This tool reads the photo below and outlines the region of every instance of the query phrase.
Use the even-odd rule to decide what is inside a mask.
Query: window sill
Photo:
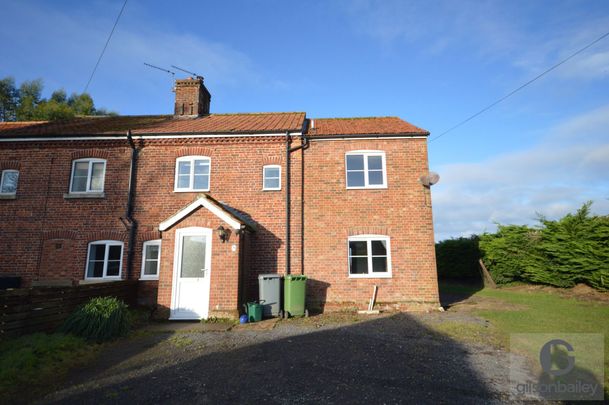
[[[114,282],[123,281],[123,279],[121,278],[90,278],[88,279],[80,280],[78,285],[89,284],[94,284],[101,283]]]
[[[149,276],[147,277],[141,277],[140,276],[139,281],[158,281],[159,279],[159,277],[158,276],[154,277]]]
[[[346,187],[347,190],[374,190],[385,189],[389,188],[385,185],[386,186],[381,186],[369,187],[371,186],[365,187],[367,186],[359,187]]]
[[[105,198],[105,193],[103,192],[85,192],[81,193],[65,193],[63,196],[64,199],[100,199]]]
[[[347,277],[350,279],[383,279],[392,278],[392,274],[371,274],[355,275],[351,275],[351,274]]]
[[[281,188],[264,188],[261,190],[265,192],[269,191],[271,192],[274,191],[281,191]]]
[[[177,193],[195,193],[208,192],[211,190],[209,189],[200,189],[195,190],[175,190],[172,192]]]
[[[17,198],[16,194],[0,194],[0,200],[13,200]]]

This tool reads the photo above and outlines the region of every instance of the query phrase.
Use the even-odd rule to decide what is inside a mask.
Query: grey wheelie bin
[[[281,276],[277,274],[263,274],[258,276],[259,282],[259,295],[260,303],[263,307],[263,317],[266,318],[280,316],[281,304]]]

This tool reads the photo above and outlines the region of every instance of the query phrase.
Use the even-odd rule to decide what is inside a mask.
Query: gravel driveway
[[[46,397],[42,403],[262,403],[479,403],[500,402],[507,400],[508,355],[489,346],[459,343],[433,331],[428,325],[436,322],[470,315],[446,313],[426,314],[393,314],[354,322],[354,319],[324,322],[322,315],[319,319],[280,321],[270,330],[254,330],[248,327],[219,331],[183,330],[172,333],[151,330],[108,346],[94,363],[72,374],[64,388]]]

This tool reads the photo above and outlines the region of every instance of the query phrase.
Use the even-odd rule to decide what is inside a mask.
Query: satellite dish
[[[430,172],[426,175],[424,175],[419,178],[420,183],[425,186],[429,187],[435,184],[439,181],[440,177],[437,173],[433,172]]]

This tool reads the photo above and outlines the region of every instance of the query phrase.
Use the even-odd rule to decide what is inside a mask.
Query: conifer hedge
[[[539,226],[532,228],[527,226],[509,225],[498,225],[498,231],[493,234],[484,234],[480,236],[479,245],[484,262],[496,282],[500,284],[516,281],[545,284],[560,287],[571,287],[579,283],[584,283],[600,290],[609,290],[609,216],[596,216],[590,214],[591,201],[581,207],[575,214],[569,214],[558,220],[552,221],[543,217],[539,217]]]

